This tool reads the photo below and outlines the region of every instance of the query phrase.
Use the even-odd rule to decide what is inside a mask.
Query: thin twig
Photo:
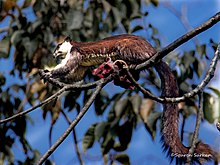
[[[194,153],[195,147],[196,149],[196,144],[198,141],[198,137],[200,125],[203,115],[203,92],[200,92],[199,95],[199,108],[197,112],[198,112],[197,114],[196,125],[195,130],[193,135],[192,144],[189,150],[189,155],[193,155]],[[190,165],[190,163],[192,160],[193,156],[188,156],[187,158],[187,162],[186,164]]]
[[[82,89],[94,87],[102,80],[100,80],[93,82],[85,84],[82,84],[81,80],[80,82],[77,82],[73,84],[68,84],[60,82],[58,79],[51,78],[47,78],[49,79],[45,80],[55,86],[59,87],[60,88],[67,86],[70,86],[72,88],[77,88],[81,89],[84,88]],[[42,77],[44,72],[42,70],[38,70],[40,71],[38,72],[40,76],[41,77]]]
[[[215,72],[218,61],[219,58],[220,60],[220,43],[217,48],[213,58],[210,64],[208,72],[207,72],[205,77],[198,86],[191,91],[183,95],[183,96],[171,98],[164,98],[158,97],[154,95],[149,91],[147,90],[139,84],[137,83],[139,82],[135,81],[132,75],[127,68],[127,74],[134,85],[146,96],[151,99],[161,103],[174,102],[179,102],[183,101],[188,98],[194,97],[196,95],[201,91],[205,90],[204,89],[213,77]]]
[[[163,58],[164,56],[177,47],[195,36],[196,35],[206,30],[215,24],[220,20],[220,13],[217,13],[217,14],[204,23],[200,26],[186,34],[181,37],[160,51],[155,55],[144,63],[137,65],[138,66],[134,69],[141,69],[145,67],[149,67],[154,62],[158,61],[157,59]],[[196,95],[198,92],[204,88],[214,75],[215,68],[217,63],[217,59],[219,58],[219,45],[210,66],[209,74],[207,74],[204,80],[192,91],[188,93],[187,93],[181,97],[175,98],[171,98],[157,99],[157,97],[153,96],[151,96],[149,92],[144,89],[140,88],[142,92],[143,92],[153,99],[157,100],[159,102],[163,102],[164,100],[168,102],[178,102],[182,101],[186,98],[192,97]],[[61,94],[66,90],[68,90],[65,88],[72,89],[76,88],[74,89],[81,88],[79,89],[87,88],[91,88],[95,86],[98,82],[97,80],[97,82],[85,84],[86,85],[74,85],[76,84],[71,85],[67,85],[55,94],[50,97],[41,103],[23,112],[17,114],[13,116],[6,119],[0,120],[0,124],[1,124],[22,116],[47,103],[55,98]],[[53,79],[49,79],[48,81],[56,83],[57,81]],[[58,83],[57,85],[61,87],[65,84]]]
[[[98,94],[101,90],[105,83],[103,80],[102,83],[101,83],[97,86],[95,90],[85,105],[82,110],[73,121],[63,134],[54,144],[51,148],[47,150],[47,151],[41,158],[37,164],[37,165],[41,165],[55,150],[66,138],[81,119],[85,114],[91,105]]]
[[[204,31],[208,29],[215,24],[220,20],[220,13],[217,13],[217,14],[204,23],[200,26],[184,35],[166,47],[150,58],[150,59],[143,63],[139,65],[135,68],[136,70],[145,69],[161,59],[165,56],[170,52],[182,44],[186,42],[195,36]],[[54,144],[43,156],[39,161],[38,164],[42,164],[55,150],[66,138],[72,130],[77,124],[81,119],[87,111],[93,102],[95,98],[102,88],[102,86],[106,83],[108,82],[103,79],[97,83],[89,84],[91,85],[86,84],[84,85],[84,89],[87,88],[91,88],[97,86],[95,91],[89,99],[82,110],[59,139]],[[64,87],[55,94],[57,95],[53,95],[43,102],[27,110],[22,113],[16,115],[12,118],[4,119],[6,120],[1,120],[0,123],[6,122],[11,120],[19,116],[21,116],[47,103],[51,100],[58,97],[62,93],[67,90],[79,89],[83,89],[83,86],[78,84],[76,88],[76,85],[68,85],[57,83],[58,86],[62,87]],[[211,65],[212,66],[210,70],[203,81],[193,91],[186,94],[181,97],[177,98],[176,101],[181,101],[188,97],[190,97],[194,96],[199,92],[204,89],[204,88],[214,75],[214,71],[218,60],[212,60]],[[218,53],[215,53],[215,55],[213,59],[218,58],[219,54],[219,46],[218,45],[217,51]],[[52,82],[53,79],[50,79],[47,81]],[[169,99],[174,100],[174,97]],[[96,85],[99,84],[98,86]]]
[[[218,22],[220,21],[220,12],[219,12],[208,20],[196,28],[187,33],[176,40],[161,50],[159,51],[154,55],[146,61],[145,62],[140,64],[135,67],[135,70],[140,70],[145,68],[145,69],[151,66],[155,63],[157,62],[164,57],[169,53],[184,43],[188,41],[197,35],[205,31],[214,25]]]
[[[14,115],[8,118],[1,120],[0,119],[0,124],[8,122],[19,117],[21,117],[30,112],[38,108],[38,107],[42,107],[41,106],[48,103],[56,98],[63,93],[66,89],[65,87],[61,89],[57,92],[48,98],[44,101],[24,111]]]
[[[22,110],[25,104],[28,100],[28,98],[27,98],[29,94],[31,85],[30,82],[30,78],[28,78],[27,84],[25,90],[25,95],[22,101],[19,105],[17,111],[17,113],[20,113]]]
[[[186,118],[183,116],[183,120],[181,128],[181,140],[183,143],[184,130]]]
[[[187,16],[187,8],[185,4],[184,3],[181,7],[181,11],[176,10],[171,4],[170,2],[166,1],[162,3],[161,4],[165,7],[179,19],[185,29],[185,30],[189,31],[193,29],[189,22],[189,19],[188,21],[186,14]],[[200,44],[199,43],[198,39],[196,38],[194,39],[193,39],[196,45]]]
[[[13,120],[19,117],[21,117],[30,112],[38,108],[39,107],[44,106],[42,105],[46,104],[55,99],[63,93],[63,92],[71,90],[75,90],[84,89],[93,88],[98,84],[99,84],[104,80],[102,79],[100,80],[99,80],[95,82],[85,84],[79,85],[81,84],[71,84],[67,85],[62,88],[57,92],[48,98],[44,101],[24,111],[14,115],[8,118],[1,120],[0,119],[0,124],[5,123],[9,121]],[[106,78],[105,79],[104,81],[106,82],[111,80],[111,77],[110,76]],[[54,80],[52,79],[51,79],[52,81]]]
[[[8,32],[9,28],[10,27],[2,27],[4,28],[0,28],[0,33],[7,32]]]

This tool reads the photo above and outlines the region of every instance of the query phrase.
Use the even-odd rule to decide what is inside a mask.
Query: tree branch
[[[8,32],[9,28],[10,27],[3,27],[1,28],[0,29],[0,33],[7,32]]]
[[[75,129],[73,127],[72,133],[73,131],[73,136],[74,144],[78,160],[79,160],[80,165],[84,165],[80,152],[78,146],[78,142]],[[70,120],[63,110],[61,112],[68,123],[70,126],[71,122]]]
[[[185,30],[189,31],[193,29],[189,22],[188,18],[187,17],[187,8],[185,4],[184,3],[181,7],[181,11],[176,10],[171,4],[170,2],[166,1],[162,3],[161,4],[165,7],[179,19],[185,29]],[[195,38],[194,41],[197,46],[199,43],[198,39]]]
[[[180,97],[168,98],[165,97],[165,98],[158,97],[154,95],[149,91],[147,90],[139,84],[137,83],[139,82],[135,81],[132,75],[127,68],[127,74],[134,85],[145,95],[149,98],[158,102],[162,103],[175,102],[179,102],[183,101],[188,98],[194,97],[196,95],[200,92],[204,90],[204,89],[210,81],[214,76],[214,72],[215,72],[218,61],[220,58],[220,44],[218,45],[213,58],[210,64],[208,72],[207,72],[205,77],[198,86],[191,91],[187,93]]]
[[[195,36],[206,30],[211,27],[219,21],[220,21],[220,12],[201,25],[193,30],[187,33],[157,53],[145,62],[136,66],[135,68],[136,70],[140,70],[150,66],[151,65],[161,59],[165,56],[170,52],[182,44],[186,42]],[[149,96],[150,98],[162,103],[165,99],[168,102],[180,102],[187,98],[195,96],[198,92],[204,88],[210,80],[213,77],[215,68],[213,66],[213,69],[210,69],[210,76],[208,73],[205,78],[193,91],[186,94],[181,97],[175,98],[177,99],[171,98],[167,98],[162,99],[162,98],[158,99],[147,91],[143,88],[139,88],[142,92]],[[67,85],[63,83],[61,83],[54,79],[48,79],[48,82],[52,83],[59,87],[63,87],[71,89],[75,88],[76,89],[91,88],[95,86],[99,81],[82,85],[77,84],[79,85],[74,84],[70,85],[70,84]],[[7,122],[16,118],[16,117],[20,117],[47,103],[51,100],[47,100],[49,99],[53,100],[53,99],[60,95],[58,90],[57,94],[59,94],[57,96],[53,95],[54,98],[49,97],[49,98],[43,102],[23,112],[17,114],[13,116],[6,119],[0,120],[0,124],[3,123]],[[212,60],[211,65],[215,66],[216,68],[217,61]],[[219,46],[218,45],[217,51],[218,53],[214,53],[219,56]],[[218,58],[220,57],[215,57]],[[65,91],[60,91],[63,92]]]
[[[203,92],[200,92],[199,95],[199,107],[197,115],[196,124],[195,130],[193,136],[192,144],[189,150],[189,155],[193,155],[194,153],[195,147],[196,149],[196,144],[198,141],[198,137],[200,125],[203,115]],[[188,155],[186,164],[190,165],[190,163],[192,160],[193,156],[189,156]]]
[[[45,104],[46,104],[53,100],[63,93],[66,89],[64,86],[62,89],[61,89],[57,92],[48,98],[44,101],[24,111],[16,114],[8,118],[1,120],[0,119],[0,124],[8,122],[15,119],[19,117],[21,117],[30,112],[38,108],[39,107],[40,107]]]
[[[184,43],[188,41],[194,37],[195,36],[205,31],[214,25],[218,22],[220,21],[220,12],[219,12],[208,20],[196,28],[187,33],[176,40],[161,50],[159,51],[153,56],[143,63],[140,64],[135,67],[135,70],[140,70],[145,68],[145,69],[151,66],[155,63],[157,62],[164,57],[169,53]]]
[[[37,164],[37,165],[41,165],[55,150],[66,138],[81,119],[85,114],[91,105],[98,94],[101,90],[102,88],[106,83],[102,78],[102,83],[99,83],[96,88],[95,90],[85,105],[82,110],[73,121],[63,134],[54,144],[49,150],[48,148],[48,150],[41,158]]]
[[[170,52],[182,44],[186,42],[195,36],[203,32],[214,25],[215,24],[220,20],[220,13],[217,13],[217,14],[204,23],[200,26],[184,35],[157,53],[148,60],[145,62],[135,67],[136,70],[140,70],[145,68],[145,69],[158,61],[168,54]],[[82,110],[75,119],[70,125],[64,133],[56,142],[43,156],[40,160],[39,159],[38,165],[42,164],[55,150],[66,138],[72,130],[77,124],[88,110],[95,98],[102,88],[102,87],[104,83],[102,83],[97,86],[95,91],[86,104]],[[203,81],[192,91],[183,95],[182,97],[174,98],[160,98],[157,100],[163,102],[161,101],[179,102],[185,100],[185,98],[193,97],[194,96],[201,91],[203,91],[205,87],[214,75],[214,73],[217,63],[218,58],[219,60],[219,52],[220,46],[218,46],[217,50],[210,65],[210,68]],[[190,152],[194,152],[193,147],[194,146],[197,139],[198,134],[198,130],[201,119],[201,115],[198,115],[196,127],[192,149],[191,148]],[[141,91],[150,96],[155,97],[155,96],[149,94],[149,91],[147,91],[143,88],[141,86],[137,85],[137,86]],[[200,98],[200,112],[201,110],[201,104],[202,100]],[[128,74],[130,73],[128,70]],[[132,76],[129,77],[133,78]]]
[[[71,90],[87,89],[91,88],[89,89],[93,88],[104,81],[106,83],[110,81],[111,81],[111,76],[108,77],[103,80],[104,79],[102,79],[95,82],[84,84],[69,84],[60,89],[60,90],[48,98],[44,101],[24,111],[14,115],[8,118],[1,120],[0,119],[0,124],[5,123],[9,121],[13,120],[19,117],[21,117],[30,112],[44,105],[45,104],[46,104],[60,96],[63,92]],[[56,80],[54,79],[50,79],[51,82],[55,82],[56,84]]]
[[[181,136],[181,141],[183,142],[184,131],[185,133],[184,129],[186,121],[186,117],[183,116],[183,120],[181,128],[181,133],[180,138]]]

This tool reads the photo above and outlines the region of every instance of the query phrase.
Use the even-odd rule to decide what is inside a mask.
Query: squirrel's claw
[[[39,74],[41,79],[43,79],[43,81],[45,84],[47,80],[51,77],[51,73],[47,70],[39,69]]]

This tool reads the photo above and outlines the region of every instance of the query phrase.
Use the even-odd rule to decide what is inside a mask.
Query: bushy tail
[[[176,164],[181,164],[185,162],[186,161],[188,156],[193,156],[188,154],[189,152],[189,147],[185,147],[182,143],[179,136],[178,131],[178,121],[179,109],[177,103],[165,103],[167,104],[163,104],[164,111],[162,119],[162,139],[164,150],[168,152],[168,155],[171,159],[171,163],[173,159],[176,159]],[[162,97],[175,97],[179,96],[179,91],[178,86],[176,80],[169,67],[165,62],[161,61],[162,62],[157,63],[155,67],[161,79]],[[213,152],[211,148],[206,144],[199,142],[196,147],[195,150],[193,160],[195,162],[201,163],[213,157]]]

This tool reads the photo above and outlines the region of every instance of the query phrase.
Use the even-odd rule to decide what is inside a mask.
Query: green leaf
[[[216,51],[218,45],[219,44],[212,39],[210,39],[210,44],[211,44],[214,51]]]
[[[94,143],[95,139],[95,135],[94,135],[96,124],[93,124],[87,131],[84,136],[82,144],[83,144],[83,148],[84,152],[88,151],[86,150],[92,147]]]
[[[159,0],[150,0],[150,1],[156,8],[159,4]]]
[[[211,87],[208,88],[211,89],[220,99],[220,91],[218,89]]]
[[[140,110],[140,116],[144,122],[145,127],[150,134],[153,140],[155,138],[156,132],[156,125],[157,121],[161,115],[161,112],[156,112],[152,111],[154,110],[154,104],[155,104],[153,100],[149,99],[143,99],[142,104]]]
[[[102,154],[105,155],[106,154],[113,148],[114,144],[114,140],[112,135],[111,132],[108,132],[101,146],[102,150]]]
[[[139,114],[140,107],[142,103],[142,97],[138,94],[131,96],[129,99],[132,105],[133,111],[134,111],[136,115],[140,115]]]
[[[40,33],[40,25],[41,27],[43,23],[43,19],[40,19],[36,20],[36,21],[32,23],[31,28],[32,29],[34,30],[32,31],[36,31]]]
[[[77,106],[78,106],[76,101],[79,96],[80,96],[80,92],[74,91],[75,92],[72,91],[68,93],[65,98],[64,103],[64,108],[67,108],[69,112],[75,108],[77,108]]]
[[[124,145],[120,145],[122,144],[118,142],[119,143],[115,143],[113,147],[114,150],[118,152],[121,152],[126,150],[127,148],[128,147]]]
[[[47,159],[45,162],[45,165],[53,165],[56,164],[51,161]]]
[[[9,54],[9,46],[10,44],[8,39],[4,38],[5,39],[1,40],[0,45],[0,58],[8,58]]]
[[[95,109],[96,114],[98,115],[102,115],[106,108],[109,104],[109,99],[110,101],[108,94],[108,93],[103,90],[102,90],[97,96],[94,103]]]
[[[184,56],[182,58],[182,63],[184,64],[185,68],[188,68],[192,63],[193,65],[193,63],[195,60],[195,51],[190,51],[188,52],[184,52]]]
[[[0,87],[4,85],[6,81],[6,78],[2,75],[4,74],[0,73]]]
[[[20,137],[22,138],[24,136],[26,129],[26,125],[27,125],[26,121],[26,117],[21,117],[15,121],[15,126],[13,127],[13,131]]]
[[[142,17],[142,15],[140,14],[138,14],[134,16],[133,15],[131,19],[133,20],[136,19],[141,19]]]
[[[93,91],[90,89],[88,90],[86,90],[84,91],[83,104],[87,104],[86,103],[88,99],[89,97],[90,99],[90,95],[91,96]]]
[[[159,34],[158,33],[158,29],[154,27],[152,27],[152,29],[153,35]]]
[[[127,3],[126,7],[127,5],[127,16],[125,17],[129,18],[129,16],[132,20],[133,19],[138,16],[141,16],[140,9],[140,5],[138,1],[130,0],[128,0]]]
[[[202,70],[199,66],[200,63],[198,59],[195,59],[194,63],[193,61],[193,67],[198,77],[201,77],[202,73]]]
[[[158,39],[154,37],[152,37],[153,40],[156,46],[156,47],[160,47],[161,44],[159,39]]]
[[[220,107],[219,109],[220,103],[219,105],[220,99],[215,97],[212,95],[208,93],[204,93],[203,96],[204,96],[203,109],[204,113],[204,117],[209,123],[213,123],[219,119],[220,119]]]
[[[4,151],[5,149],[5,153],[7,157],[9,164],[13,164],[14,162],[14,156],[10,147],[9,146],[5,146]]]
[[[143,99],[142,102],[139,113],[140,116],[144,122],[147,122],[148,118],[150,114],[154,108],[154,101],[150,99]]]
[[[144,14],[144,16],[148,16],[149,14],[149,12],[147,10]]]
[[[15,84],[10,87],[10,88],[14,90],[14,91],[18,93],[20,89],[22,89],[20,85],[16,84]]]
[[[206,54],[206,45],[204,44],[202,45],[196,45],[196,51],[197,51],[199,55],[203,56],[204,54],[206,57],[207,52]]]
[[[140,30],[143,30],[143,27],[139,25],[137,26],[135,26],[131,31],[131,33],[133,33]]]
[[[115,7],[112,7],[112,10],[115,21],[116,25],[119,25],[121,23],[121,19],[122,20],[120,11]]]
[[[145,123],[145,127],[150,134],[153,140],[155,138],[156,132],[156,123],[159,118],[160,118],[161,114],[161,112],[152,112],[144,123]]]
[[[47,27],[44,33],[44,38],[43,38],[45,43],[47,43],[49,45],[54,42],[54,39],[53,34],[50,28],[48,27]]]
[[[124,165],[130,165],[130,160],[128,155],[126,154],[118,154],[116,155],[115,156],[115,160],[116,160]]]
[[[11,38],[11,43],[16,46],[17,46],[18,43],[21,42],[23,34],[24,34],[24,30],[18,30],[14,32]]]
[[[191,79],[193,78],[193,75],[194,71],[192,67],[190,66],[187,70],[188,78]]]
[[[59,117],[61,110],[61,105],[60,101],[56,101],[53,106],[52,110],[50,111],[51,113],[51,124],[55,124],[57,120]]]
[[[39,43],[35,40],[30,40],[30,38],[26,37],[22,39],[22,44],[24,45],[25,49],[26,50],[28,54],[28,58],[31,59],[33,55],[37,48],[38,44]]]
[[[25,0],[22,6],[22,8],[26,8],[30,6],[32,1],[33,0]]]
[[[80,11],[74,10],[70,10],[67,15],[66,22],[67,20],[67,26],[68,30],[73,30],[80,29],[82,27],[83,17],[83,13]]]
[[[93,9],[92,8],[88,8],[84,16],[83,23],[86,28],[90,28],[90,30],[93,26],[93,22],[94,18]]]
[[[110,2],[108,2],[105,0],[100,1],[102,2],[103,6],[104,9],[107,14],[109,13],[112,7],[109,3]]]
[[[121,146],[124,146],[124,149],[127,149],[127,147],[131,140],[133,128],[133,124],[132,121],[128,121],[128,119],[124,124],[119,127],[119,130],[118,135]]]
[[[124,113],[124,112],[127,108],[128,102],[128,98],[124,98],[120,100],[115,104],[114,110],[115,110],[116,117],[121,117]]]
[[[95,138],[98,142],[102,136],[103,137],[105,133],[106,133],[109,128],[109,123],[105,122],[100,122],[102,123],[98,123],[95,128],[95,133],[94,131]]]

